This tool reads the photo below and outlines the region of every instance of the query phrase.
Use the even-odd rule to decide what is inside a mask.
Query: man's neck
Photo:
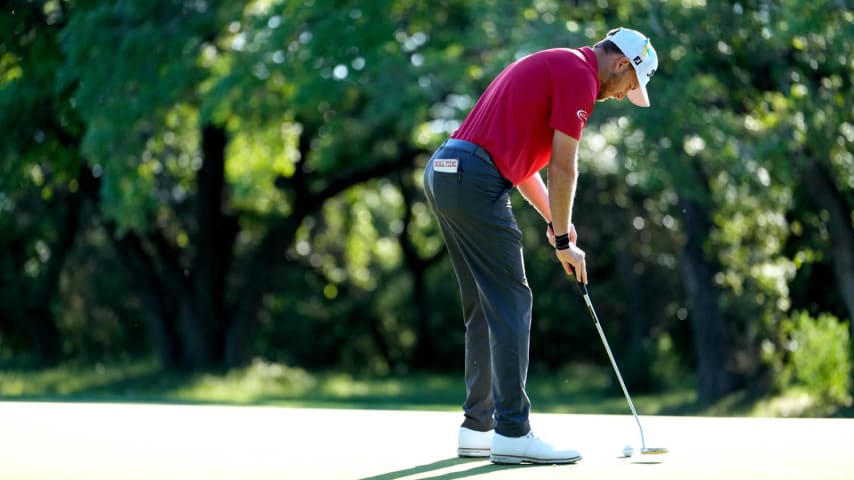
[[[603,48],[599,48],[595,47],[591,47],[596,57],[598,70],[597,73],[597,79],[599,83],[600,87],[607,78],[607,74],[606,73],[611,66],[611,61],[610,55],[605,52]]]

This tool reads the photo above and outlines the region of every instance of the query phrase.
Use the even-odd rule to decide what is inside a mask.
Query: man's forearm
[[[556,134],[552,155],[548,168],[548,197],[553,226],[556,235],[561,235],[569,232],[572,218],[572,210],[578,175],[577,164],[577,141],[567,142]]]
[[[549,204],[549,195],[545,184],[542,179],[541,175],[537,172],[516,186],[522,196],[534,207],[547,222],[551,222],[551,212]]]
[[[557,235],[568,233],[571,222],[571,218],[573,203],[577,180],[577,170],[574,165],[557,165],[564,162],[558,162],[552,161],[548,170],[548,177],[549,204],[552,215],[552,221],[556,236]]]

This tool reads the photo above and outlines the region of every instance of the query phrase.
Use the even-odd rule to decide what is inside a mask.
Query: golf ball
[[[633,447],[630,445],[625,445],[623,448],[623,455],[626,457],[631,457],[633,454]]]

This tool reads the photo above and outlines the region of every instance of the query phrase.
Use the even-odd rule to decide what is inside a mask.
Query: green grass
[[[140,362],[116,365],[64,366],[41,370],[0,370],[0,400],[207,403],[237,405],[274,405],[304,407],[459,410],[465,390],[461,374],[440,374],[418,373],[376,377],[365,377],[336,372],[311,373],[304,370],[279,364],[257,361],[248,367],[219,374],[183,374],[160,371],[155,362]],[[585,366],[572,366],[552,374],[531,374],[527,387],[535,411],[569,413],[627,413],[627,408],[618,386],[612,383],[609,370]],[[647,414],[666,413],[694,402],[690,389],[680,389],[663,394],[639,395],[634,399],[639,410]]]
[[[462,374],[415,373],[377,377],[357,376],[339,372],[312,372],[280,364],[257,361],[250,366],[225,373],[185,374],[161,371],[154,362],[135,362],[115,365],[65,366],[42,370],[0,369],[0,401],[47,401],[266,405],[295,407],[435,410],[458,411],[463,400],[464,390]],[[629,410],[610,369],[598,366],[572,365],[555,372],[530,374],[527,388],[534,412],[553,413],[627,414]],[[633,399],[640,415],[662,414],[728,416],[852,416],[851,408],[831,410],[817,408],[811,399],[798,392],[790,392],[771,399],[751,400],[742,392],[730,395],[714,405],[698,406],[691,381],[651,395],[633,391]]]

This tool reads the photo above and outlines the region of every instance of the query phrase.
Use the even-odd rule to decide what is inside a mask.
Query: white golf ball
[[[630,445],[625,445],[623,448],[623,453],[625,457],[630,457],[632,456],[634,451],[632,446]]]

